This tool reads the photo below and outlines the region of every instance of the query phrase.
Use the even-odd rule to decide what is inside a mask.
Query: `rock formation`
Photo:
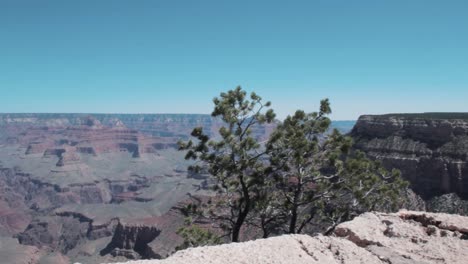
[[[101,255],[105,255],[110,254],[114,257],[123,256],[129,259],[150,258],[156,258],[157,256],[148,245],[152,241],[161,233],[161,229],[155,225],[145,224],[140,225],[136,223],[134,223],[123,225],[119,222],[115,230],[111,241],[106,248],[101,251]]]
[[[195,264],[218,263],[250,263],[254,264],[271,263],[338,263],[342,264],[361,263],[392,263],[407,264],[422,263],[429,264],[433,263],[462,264],[468,263],[468,217],[453,215],[406,211],[393,214],[373,213],[366,213],[349,222],[341,224],[336,228],[334,235],[328,237],[320,235],[312,237],[305,235],[288,235],[239,243],[228,244],[217,246],[193,248],[181,251],[164,260],[147,260],[126,262],[126,264],[177,264],[188,263]]]
[[[37,219],[29,224],[25,231],[21,233],[17,236],[20,243],[24,245],[32,245],[41,248],[47,247],[50,250],[65,253],[74,248],[82,238],[86,237],[89,225],[89,222],[81,222],[77,219],[72,217],[56,217],[48,217],[40,219]]]
[[[351,241],[356,245],[365,249],[381,259],[386,263],[464,263],[468,260],[468,252],[466,249],[468,246],[468,217],[439,213],[440,214],[433,213],[406,211],[402,211],[397,214],[384,214],[366,213],[356,218],[352,221],[344,223],[338,226],[335,231],[335,236],[345,238]]]
[[[143,258],[156,258],[158,259],[165,258],[175,252],[176,248],[183,243],[183,239],[177,234],[177,230],[184,225],[185,216],[182,212],[182,208],[191,203],[196,202],[196,198],[192,197],[179,203],[164,214],[160,216],[147,218],[132,219],[125,221],[120,221],[114,231],[112,239],[108,245],[100,253],[101,255],[124,256],[128,258],[138,259]]]
[[[468,114],[454,113],[427,113],[423,114],[396,114],[376,116],[367,115],[361,116],[350,134],[355,140],[357,148],[362,150],[375,159],[381,160],[386,167],[399,169],[404,177],[410,181],[412,189],[426,200],[438,196],[449,193],[455,193],[463,199],[468,200]]]

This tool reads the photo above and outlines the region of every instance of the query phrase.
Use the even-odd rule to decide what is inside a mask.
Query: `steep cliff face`
[[[123,256],[129,259],[139,259],[154,258],[159,259],[167,257],[176,251],[176,247],[180,246],[183,242],[183,238],[177,234],[177,230],[184,225],[184,221],[186,217],[181,211],[187,204],[195,202],[202,197],[196,198],[192,197],[180,202],[163,215],[155,217],[131,219],[124,221],[120,221],[113,232],[112,241],[99,253],[103,256],[111,255],[113,257]]]
[[[357,149],[363,150],[371,157],[382,161],[386,167],[399,169],[404,177],[410,181],[412,189],[418,194],[427,199],[448,193],[455,193],[464,199],[468,199],[468,114],[455,113],[451,114],[400,114],[373,116],[369,115],[361,116],[350,134],[355,140]]]
[[[119,223],[116,227],[111,241],[106,248],[101,251],[101,255],[105,255],[110,254],[114,257],[122,256],[129,259],[150,258],[158,257],[157,256],[148,245],[152,241],[162,232],[157,226],[151,225],[127,224],[126,225]]]

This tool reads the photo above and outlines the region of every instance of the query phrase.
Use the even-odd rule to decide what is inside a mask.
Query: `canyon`
[[[187,173],[187,167],[192,163],[184,159],[184,153],[178,151],[177,141],[189,139],[193,127],[202,127],[209,135],[214,135],[224,123],[208,115],[154,114],[0,114],[0,239],[2,248],[0,257],[8,257],[12,263],[67,263],[80,260],[85,263],[112,262],[129,259],[167,257],[182,242],[174,232],[182,225],[184,217],[176,207],[194,195],[208,195],[206,176]],[[253,126],[253,134],[260,140],[265,140],[274,128],[275,124],[268,126]]]
[[[184,153],[177,151],[177,141],[188,139],[193,128],[200,126],[213,137],[224,123],[207,115],[157,114],[0,114],[0,257],[8,258],[10,263],[109,263],[134,259],[165,258],[173,254],[183,241],[175,232],[184,224],[183,208],[195,198],[210,196],[209,179],[204,175],[193,175],[186,168],[193,163],[184,159]],[[353,121],[334,122],[332,126],[354,138],[356,150],[362,150],[373,159],[380,160],[388,169],[397,168],[411,184],[414,205],[406,206],[411,209],[468,214],[467,192],[468,119],[466,114],[423,114],[417,115],[361,116],[354,127]],[[253,127],[253,134],[260,140],[266,140],[276,125]]]
[[[216,131],[222,123],[206,115],[120,115],[56,114],[0,114],[0,235],[3,246],[31,253],[31,263],[66,263],[79,260],[89,263],[122,260],[132,256],[121,253],[105,254],[103,249],[115,242],[114,234],[119,234],[124,223],[134,223],[143,218],[156,218],[166,213],[181,200],[186,199],[187,193],[204,194],[207,180],[202,176],[194,177],[185,170],[191,163],[184,160],[184,153],[177,151],[177,141],[188,138],[193,127],[202,126],[207,131]],[[256,135],[267,137],[267,127],[258,127],[255,131]],[[137,242],[137,249],[132,252],[134,258],[146,257],[145,252],[139,251]],[[155,239],[153,235],[145,244]],[[16,254],[3,252],[11,257]]]

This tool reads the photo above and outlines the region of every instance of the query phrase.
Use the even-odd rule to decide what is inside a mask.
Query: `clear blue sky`
[[[334,119],[356,119],[359,115],[393,112],[454,111],[468,112],[468,0],[314,0],[294,1],[150,0],[107,0],[48,1],[0,0],[0,112],[33,112],[210,113],[212,106],[211,99],[221,92],[240,85],[269,99],[281,117],[299,108],[310,111],[315,110],[321,98],[327,97],[331,99]]]

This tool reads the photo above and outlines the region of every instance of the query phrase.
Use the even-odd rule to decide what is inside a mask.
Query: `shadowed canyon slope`
[[[376,159],[382,160],[383,164],[389,168],[396,168],[400,169],[404,177],[409,180],[414,191],[426,199],[449,193],[454,193],[464,199],[468,199],[468,114],[458,113],[428,113],[424,114],[395,114],[376,116],[361,116],[351,133],[356,142],[356,147],[364,151],[370,156]]]

